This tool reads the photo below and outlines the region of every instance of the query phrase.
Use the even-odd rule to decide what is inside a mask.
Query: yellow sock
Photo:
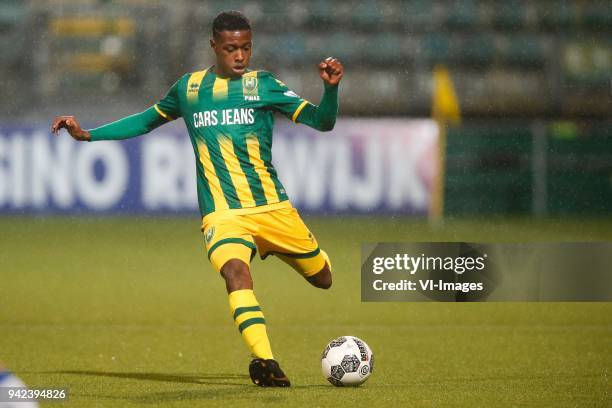
[[[229,297],[230,309],[236,325],[241,333],[243,338],[250,350],[252,354],[259,358],[268,359],[272,359],[273,357],[266,329],[264,316],[255,297],[253,290],[247,289],[230,292]]]

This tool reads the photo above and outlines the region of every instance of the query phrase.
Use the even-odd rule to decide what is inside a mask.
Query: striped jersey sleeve
[[[309,102],[302,98],[289,88],[281,81],[277,79],[271,74],[267,73],[265,77],[265,94],[266,102],[275,110],[283,114],[295,123],[300,113]]]
[[[165,96],[154,105],[154,107],[158,114],[168,121],[171,121],[178,118],[182,116],[180,108],[179,99],[178,87],[180,79],[174,83]]]

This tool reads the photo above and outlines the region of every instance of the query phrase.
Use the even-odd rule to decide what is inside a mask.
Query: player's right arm
[[[111,123],[89,130],[82,129],[77,119],[73,116],[59,116],[54,119],[51,128],[52,133],[57,135],[60,129],[65,128],[74,140],[85,141],[112,140],[119,140],[131,138],[145,134],[164,124],[181,116],[178,97],[178,80],[170,89],[164,98],[156,104],[148,109],[137,114],[131,115]]]

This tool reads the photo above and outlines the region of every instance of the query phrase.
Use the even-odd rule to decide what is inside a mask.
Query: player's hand
[[[328,57],[318,65],[319,70],[319,74],[322,80],[326,83],[330,85],[334,86],[338,85],[343,76],[344,70],[343,66],[340,61],[332,57]]]
[[[51,132],[57,136],[59,134],[59,130],[63,128],[66,129],[70,136],[76,140],[83,141],[90,141],[91,137],[88,131],[82,129],[80,125],[74,116],[57,116],[54,120],[51,127]]]

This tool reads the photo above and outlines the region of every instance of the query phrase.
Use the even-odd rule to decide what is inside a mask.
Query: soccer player
[[[289,386],[290,382],[273,357],[262,310],[254,294],[249,264],[258,250],[262,259],[273,254],[293,268],[315,287],[325,289],[332,285],[331,265],[328,257],[292,206],[272,164],[271,149],[274,112],[280,112],[295,123],[302,123],[321,131],[328,131],[334,128],[338,107],[338,86],[345,70],[337,58],[327,58],[317,66],[324,85],[324,92],[318,107],[302,99],[269,72],[248,70],[253,45],[250,21],[238,11],[221,12],[214,20],[210,45],[216,56],[215,65],[203,70],[184,75],[172,86],[164,98],[145,111],[91,130],[83,130],[74,116],[55,117],[51,130],[56,134],[64,127],[75,140],[89,141],[126,139],[144,134],[170,121],[183,117],[192,143],[196,161],[198,198],[207,255],[211,263],[224,279],[229,297],[230,310],[236,325],[254,357],[249,366],[250,379],[258,386]]]

